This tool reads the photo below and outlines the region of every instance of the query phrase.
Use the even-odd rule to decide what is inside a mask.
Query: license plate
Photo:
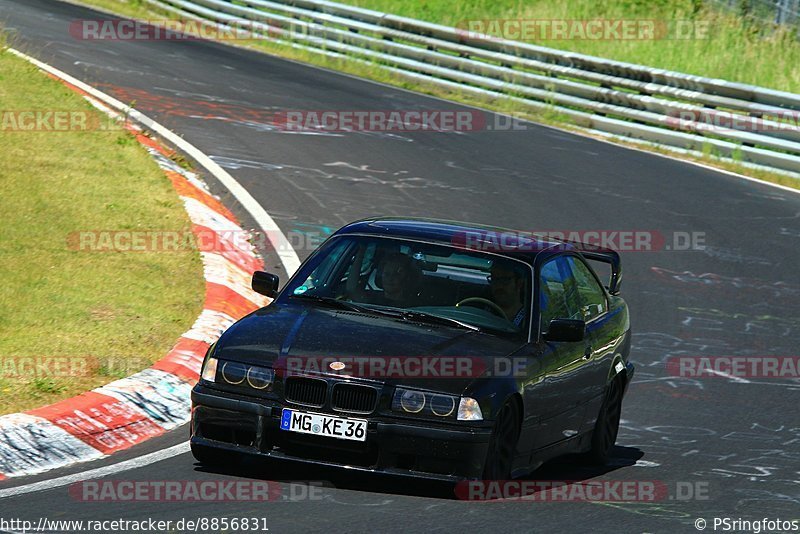
[[[283,409],[280,426],[282,430],[348,440],[366,441],[367,420],[345,418],[321,414],[307,413],[289,409]]]

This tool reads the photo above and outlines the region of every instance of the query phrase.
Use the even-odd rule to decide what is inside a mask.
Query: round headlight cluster
[[[458,406],[459,401],[459,397],[438,393],[427,392],[402,388],[396,388],[392,403],[392,410],[409,414],[418,414],[424,416],[449,417],[454,415]]]
[[[454,411],[456,407],[456,400],[454,397],[443,395],[432,395],[430,402],[430,406],[431,410],[435,415],[443,417],[451,415]]]
[[[249,385],[254,388],[261,390],[267,388],[272,383],[273,377],[273,371],[270,369],[255,367],[250,367],[247,371],[246,378]]]
[[[225,383],[233,385],[244,385],[245,383],[253,389],[262,390],[266,389],[272,384],[274,377],[274,373],[272,369],[255,366],[251,366],[237,362],[224,362],[221,367],[220,374]]]
[[[245,379],[247,372],[247,367],[243,364],[236,362],[225,362],[222,367],[221,371],[222,377],[227,383],[234,385],[241,384]]]
[[[400,400],[401,407],[407,412],[412,413],[418,413],[425,407],[425,395],[421,392],[409,390],[405,390],[402,394]]]

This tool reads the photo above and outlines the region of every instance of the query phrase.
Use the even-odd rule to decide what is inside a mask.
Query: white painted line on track
[[[296,271],[300,264],[298,255],[284,234],[266,211],[241,184],[218,164],[193,145],[162,125],[137,110],[75,78],[66,73],[21,52],[9,47],[9,52],[30,62],[45,71],[67,82],[147,127],[196,161],[206,169],[226,187],[255,220],[268,237],[286,272],[290,276]]]
[[[191,451],[188,441],[171,447],[128,460],[106,466],[29,484],[0,490],[0,499],[18,496],[24,494],[48,490],[68,485],[77,482],[99,478],[112,474],[116,474],[126,471],[143,467]]]
[[[718,376],[730,379],[738,383],[750,383],[750,381],[746,379],[739,377],[720,371],[711,369],[707,369],[707,371]]]

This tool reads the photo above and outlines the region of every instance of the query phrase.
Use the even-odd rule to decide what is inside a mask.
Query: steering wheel
[[[490,300],[480,297],[470,297],[462,300],[458,302],[455,306],[459,307],[462,305],[470,303],[479,303],[487,305],[495,314],[508,321],[508,318],[503,310],[495,303]]]

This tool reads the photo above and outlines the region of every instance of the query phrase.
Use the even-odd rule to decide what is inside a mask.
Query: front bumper
[[[237,398],[202,385],[196,385],[192,392],[191,444],[281,460],[391,474],[451,481],[481,477],[492,428],[443,428],[425,424],[391,420],[385,417],[354,416],[369,419],[366,441],[360,442],[308,435],[279,430],[280,418],[283,405],[275,400]]]

